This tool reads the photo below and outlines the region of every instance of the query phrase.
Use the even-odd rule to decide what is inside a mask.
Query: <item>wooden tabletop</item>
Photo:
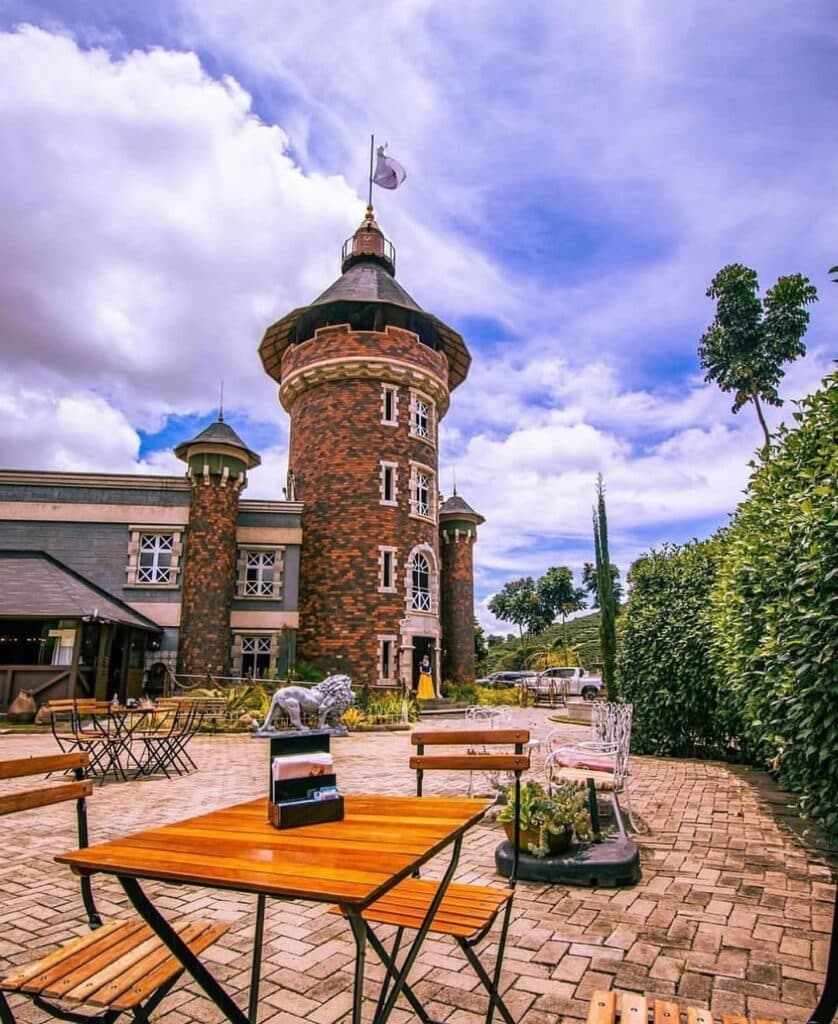
[[[345,817],[342,821],[284,830],[275,829],[267,820],[267,799],[259,799],[58,856],[56,861],[69,865],[76,873],[91,874],[97,872],[324,902],[335,902],[360,909],[369,904],[481,819],[490,802],[464,798],[374,796],[345,796]]]

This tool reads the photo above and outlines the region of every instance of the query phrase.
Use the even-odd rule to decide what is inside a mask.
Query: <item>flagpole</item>
[[[368,206],[372,207],[372,194],[373,172],[374,135],[375,134],[371,134],[370,151],[369,176]]]

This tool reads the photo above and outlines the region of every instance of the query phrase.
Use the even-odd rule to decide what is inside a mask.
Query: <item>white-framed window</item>
[[[395,679],[396,671],[396,642],[397,638],[394,636],[378,636],[379,654],[379,679],[383,682],[389,682]]]
[[[241,675],[256,678],[262,678],[271,667],[272,653],[272,637],[268,635],[260,635],[241,635]]]
[[[126,586],[159,587],[172,587],[177,585],[182,555],[182,531],[169,528],[157,528],[145,526],[129,526],[129,538]]]
[[[434,437],[434,404],[427,396],[415,391],[411,391],[410,412],[410,435],[433,443]]]
[[[284,549],[273,547],[240,547],[238,553],[237,596],[251,598],[265,598],[280,599],[282,592],[283,560]]]
[[[381,407],[381,422],[383,425],[398,426],[398,405],[399,395],[397,386],[388,384],[382,384]]]
[[[398,474],[397,463],[382,461],[380,464],[380,504],[389,505],[397,505],[397,500]]]
[[[396,592],[396,553],[397,549],[394,547],[379,546],[379,581],[378,592]]]
[[[415,551],[412,557],[410,565],[410,607],[412,611],[428,612],[432,610],[432,570],[430,561],[426,554],[420,551]]]
[[[410,513],[415,516],[435,520],[436,514],[436,498],[435,475],[429,467],[415,463],[411,463],[410,486]]]

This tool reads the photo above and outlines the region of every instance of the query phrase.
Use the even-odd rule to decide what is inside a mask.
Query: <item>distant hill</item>
[[[509,636],[501,642],[490,646],[485,666],[481,666],[481,674],[487,675],[493,671],[516,670],[529,667],[522,663],[530,655],[549,644],[555,644],[558,651],[562,648],[563,639],[561,623],[555,623],[536,637],[525,636],[525,649],[522,655],[519,637]],[[599,609],[568,621],[565,626],[568,646],[576,649],[576,657],[571,653],[572,661],[589,670],[596,669],[602,663],[599,636]],[[618,644],[620,619],[618,617]]]

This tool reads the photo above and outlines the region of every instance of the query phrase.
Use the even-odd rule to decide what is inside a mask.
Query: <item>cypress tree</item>
[[[603,483],[601,473],[597,479],[597,504],[593,514],[593,526],[596,570],[600,604],[600,639],[603,663],[602,677],[606,700],[616,699],[616,630],[615,626],[616,612],[614,593],[611,577],[607,522]]]

